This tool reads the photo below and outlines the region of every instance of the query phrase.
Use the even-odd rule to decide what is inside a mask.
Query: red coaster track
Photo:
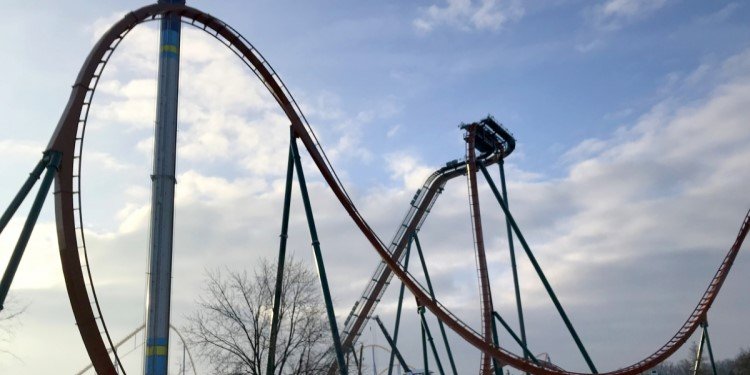
[[[191,7],[155,4],[133,11],[112,26],[99,40],[86,59],[75,82],[70,98],[47,148],[62,153],[62,163],[55,181],[55,197],[58,238],[61,258],[67,289],[78,328],[97,374],[116,374],[115,368],[108,354],[93,311],[82,269],[77,232],[83,230],[77,226],[74,201],[78,191],[75,159],[79,156],[76,147],[82,144],[83,128],[93,92],[107,60],[121,39],[134,27],[143,22],[155,20],[167,13],[179,14],[185,22],[208,32],[238,55],[253,71],[273,95],[290,120],[292,131],[301,140],[318,169],[341,204],[391,272],[400,279],[417,299],[439,319],[466,341],[487,355],[520,370],[538,374],[577,374],[534,364],[502,348],[497,347],[455,316],[438,301],[432,299],[425,288],[394,259],[384,243],[380,240],[357,210],[337,177],[305,119],[289,92],[271,67],[254,47],[230,26],[212,16]],[[700,301],[683,325],[665,345],[643,360],[607,374],[637,374],[656,365],[682,346],[703,320],[728,274],[750,226],[750,211],[742,224],[739,234]]]

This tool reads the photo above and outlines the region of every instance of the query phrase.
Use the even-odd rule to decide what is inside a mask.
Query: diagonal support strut
[[[296,142],[296,137],[291,140],[291,149],[296,170],[302,198],[304,205],[311,237],[315,259],[321,285],[334,346],[339,371],[341,375],[347,375],[347,369],[345,361],[333,306],[332,299],[329,288],[323,259],[312,209],[301,163],[300,156]]]
[[[269,350],[267,359],[266,374],[274,374],[276,368],[275,357],[277,338],[279,327],[281,297],[283,284],[286,248],[288,233],[289,216],[293,183],[294,161],[294,155],[291,144],[295,141],[294,135],[290,133],[290,142],[286,180],[280,239],[275,289],[271,330],[269,341]]]
[[[2,310],[6,298],[14,277],[32,233],[56,173],[60,165],[61,159],[61,153],[54,151],[47,152],[43,159],[26,182],[6,213],[16,210],[34,184],[34,173],[42,173],[39,167],[43,161],[46,166],[46,172],[23,227],[18,240],[2,278],[0,281],[0,310]],[[7,220],[9,220],[13,213],[10,213]],[[7,221],[3,221],[3,228]],[[4,220],[6,215],[2,215]]]
[[[537,273],[552,301],[574,340],[592,373],[597,374],[598,372],[583,344],[552,288],[530,248],[513,217],[507,207],[491,177],[482,163],[477,163],[478,166],[488,183],[496,199],[500,205],[508,221],[511,225],[519,240],[533,267]]]

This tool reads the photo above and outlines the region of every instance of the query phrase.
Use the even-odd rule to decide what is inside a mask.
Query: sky
[[[511,210],[600,371],[619,369],[644,358],[668,341],[693,309],[732,242],[750,205],[746,184],[750,179],[750,22],[750,5],[740,1],[610,0],[595,2],[572,0],[532,1],[469,0],[352,2],[194,1],[187,3],[228,22],[258,48],[284,80],[304,111],[356,205],[381,238],[391,238],[416,191],[431,172],[466,152],[459,125],[492,114],[515,135],[519,146],[506,162]],[[260,259],[274,259],[280,226],[288,133],[286,118],[253,74],[230,52],[202,31],[184,26],[182,43],[172,316],[174,327],[183,327],[196,306],[207,269],[251,270]],[[143,323],[155,96],[157,33],[152,23],[135,28],[114,54],[100,82],[91,111],[83,159],[83,212],[92,268],[105,316],[116,341]],[[5,21],[0,26],[0,103],[4,117],[0,127],[0,205],[6,206],[40,157],[66,103],[72,83],[88,51],[107,27],[143,1],[0,2]],[[66,297],[57,251],[52,198],[48,199],[10,292],[8,311],[24,311],[8,324],[15,334],[0,341],[0,371],[12,374],[75,373],[89,364]],[[480,324],[466,180],[458,177],[446,187],[420,233],[438,299],[475,328]],[[303,154],[304,164],[339,323],[341,324],[379,260]],[[583,372],[587,369],[524,254],[518,257],[528,341],[534,353],[546,353],[562,368]],[[750,316],[750,257],[742,250],[708,318],[715,356],[728,359],[750,344],[745,316]],[[479,186],[495,306],[513,327],[517,325],[504,221],[487,185]],[[289,247],[295,258],[314,266],[301,201],[294,196]],[[408,363],[420,362],[419,334],[413,301],[407,299],[401,344]],[[477,372],[480,352],[449,334],[461,373]],[[28,201],[0,238],[0,265],[6,262],[29,206]],[[376,311],[390,327],[395,313],[396,290],[392,287]],[[124,346],[129,373],[139,373],[141,350],[136,339]],[[386,341],[368,325],[363,343],[384,345]],[[183,348],[172,335],[172,369],[176,372]],[[520,354],[507,335],[500,335],[505,347]],[[381,352],[375,362],[381,370],[388,359]],[[687,357],[683,349],[673,359]]]

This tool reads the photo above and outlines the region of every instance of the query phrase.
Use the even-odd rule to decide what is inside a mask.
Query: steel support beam
[[[479,162],[478,166],[488,183],[496,199],[504,212],[506,218],[512,227],[532,265],[539,277],[552,301],[578,347],[584,359],[592,373],[597,374],[598,372],[578,335],[563,308],[541,268],[519,228],[492,179],[484,166]]]
[[[499,347],[499,338],[498,336],[496,324],[494,318],[491,322],[492,333],[493,337],[493,342],[494,346]],[[498,360],[494,358],[492,358],[493,370],[494,374],[497,375],[502,375],[502,366]],[[493,314],[495,313],[493,310]]]
[[[380,320],[378,316],[374,316],[375,319],[391,349],[392,354],[395,354],[399,362],[405,371],[409,372],[410,370],[407,364],[398,349],[396,344],[387,331],[381,320]]]
[[[716,368],[713,354],[707,329],[708,325],[706,321],[704,321],[700,324],[702,329],[700,342],[697,350],[693,368],[692,373],[694,375],[699,375],[701,365],[702,365],[704,346],[708,348],[710,363],[711,361],[712,371],[713,375],[717,375],[717,371]]]
[[[423,254],[420,242],[416,233],[414,233],[413,237],[417,250],[420,261],[426,281],[428,288],[430,296],[433,300],[436,300],[434,291],[426,264]],[[453,357],[452,352],[443,323],[442,321],[438,320],[438,323],[441,334],[447,353],[452,372],[454,375],[458,375],[457,374],[456,366]]]
[[[47,165],[49,161],[46,154],[38,163],[35,168],[34,168],[25,182],[6,210],[0,218],[0,234],[6,226],[39,178]]]
[[[514,237],[510,223],[506,218],[506,228],[509,250],[514,287],[515,296],[520,329],[520,336],[523,348],[527,344],[520,290],[514,246]],[[504,161],[502,158],[498,163],[501,182],[502,195],[505,200],[506,205],[509,207],[509,199],[506,184],[506,180],[504,168]],[[528,359],[525,353],[523,358]]]
[[[302,198],[304,205],[311,237],[313,249],[327,313],[340,375],[346,375],[348,371],[345,361],[340,339],[335,315],[323,259],[312,210],[299,153],[295,138],[291,143],[291,148],[295,165]]]
[[[421,323],[432,351],[440,375],[445,375],[439,356],[438,352],[424,315],[426,309],[422,306],[419,307],[419,312]]]
[[[704,321],[703,326],[703,332],[705,336],[706,340],[706,345],[708,350],[710,362],[711,363],[713,375],[717,375],[717,371],[714,357],[709,336],[707,326],[708,328],[708,323]]]
[[[60,165],[61,159],[61,154],[55,151],[51,151],[46,154],[42,161],[46,164],[46,172],[26,220],[19,236],[19,238],[13,251],[0,283],[0,310],[3,309],[5,300],[30,238],[56,173]],[[31,186],[27,186],[33,177],[33,173],[40,168],[37,166],[27,182],[22,188],[22,190],[16,198],[20,198],[19,197],[25,188],[26,192],[22,194],[25,196],[33,184],[32,180]]]
[[[426,375],[430,374],[429,367],[428,351],[427,346],[426,334],[426,330],[424,325],[420,323],[421,331],[422,350],[423,358],[423,373]]]
[[[276,279],[274,297],[271,329],[269,341],[269,350],[267,359],[266,374],[274,375],[276,366],[275,361],[275,357],[277,338],[279,327],[279,317],[284,274],[285,258],[288,233],[289,216],[293,183],[294,159],[291,143],[295,142],[294,136],[290,134],[290,141],[284,200],[283,207],[282,220],[277,267]]]
[[[703,330],[701,334],[701,338],[697,350],[695,354],[694,364],[692,372],[693,375],[698,375],[701,366],[703,349],[705,344],[705,330]]]
[[[403,300],[405,289],[405,285],[401,283],[398,300],[393,339],[393,345],[395,346],[397,343],[400,325],[401,313],[402,312]],[[404,261],[404,271],[408,270],[408,266],[410,257],[410,253],[412,241],[413,236],[409,236],[408,244],[407,244],[405,256]],[[389,360],[388,375],[392,375],[395,358],[395,353],[391,352],[390,358]]]
[[[359,369],[361,366],[361,358],[357,356],[356,349],[353,347],[351,347],[350,350],[352,354],[353,359],[356,367],[357,368]],[[347,357],[348,359],[348,356]]]
[[[497,312],[493,312],[493,315],[497,321],[499,321],[514,340],[522,349],[526,357],[530,358],[535,364],[539,364],[538,360],[531,352],[528,348],[526,344],[522,342],[522,341],[518,336],[507,323],[502,318]]]

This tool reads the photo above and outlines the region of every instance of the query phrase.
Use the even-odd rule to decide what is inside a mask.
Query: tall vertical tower
[[[160,32],[157,104],[155,131],[154,164],[153,166],[150,232],[150,241],[146,317],[146,337],[144,371],[145,375],[167,375],[168,363],[172,260],[176,147],[178,100],[181,19],[179,15],[166,14],[161,21]],[[159,4],[185,4],[185,0],[159,0]]]

